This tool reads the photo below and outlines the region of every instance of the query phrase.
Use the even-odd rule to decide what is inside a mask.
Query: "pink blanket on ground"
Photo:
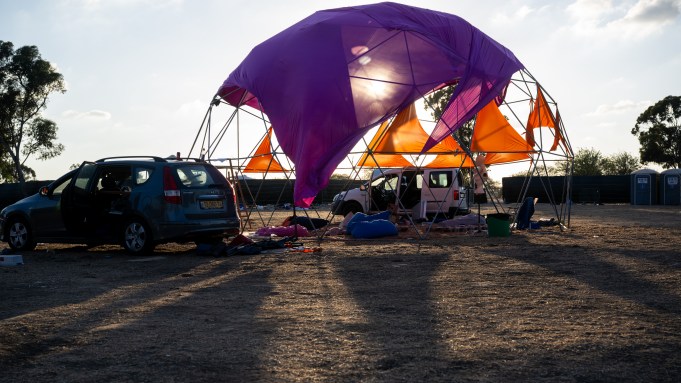
[[[296,224],[297,225],[285,226],[273,226],[265,227],[261,228],[256,231],[256,235],[261,236],[268,236],[273,235],[281,237],[295,237],[293,236],[301,237],[305,237],[310,236],[309,231],[303,226]]]

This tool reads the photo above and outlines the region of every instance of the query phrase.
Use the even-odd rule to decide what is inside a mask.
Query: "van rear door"
[[[452,183],[454,182],[453,169],[426,169],[424,172],[424,184],[422,188],[422,206],[425,204],[425,214],[434,214],[436,213],[447,214],[449,209],[453,202],[453,192]],[[424,212],[422,207],[422,214]]]
[[[422,206],[421,213],[432,214],[438,213],[445,214],[450,214],[457,210],[466,211],[468,208],[464,202],[464,197],[461,187],[461,179],[459,169],[426,169],[424,172],[424,179],[422,191]]]

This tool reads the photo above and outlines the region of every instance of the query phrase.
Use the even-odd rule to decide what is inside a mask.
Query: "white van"
[[[432,169],[400,168],[402,169],[387,169],[382,172],[374,172],[371,180],[365,183],[361,187],[342,192],[334,196],[332,210],[335,214],[346,215],[351,212],[361,212],[369,214],[387,210],[393,210],[399,215],[409,215],[416,218],[424,218],[438,214],[445,215],[450,217],[457,214],[467,214],[469,210],[469,203],[461,174],[459,169],[448,168]]]

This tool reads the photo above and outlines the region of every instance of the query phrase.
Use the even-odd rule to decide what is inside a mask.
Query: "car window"
[[[385,181],[385,177],[380,177],[375,179],[371,182],[371,186],[373,187],[378,186]]]
[[[400,177],[396,176],[397,175],[393,175],[388,177],[387,176],[387,180],[383,186],[383,187],[386,191],[390,191],[392,192],[397,190],[398,184]]]
[[[431,188],[449,188],[452,182],[452,176],[451,171],[434,171],[429,174],[429,180],[428,186]]]
[[[73,186],[77,189],[83,190],[87,190],[95,170],[95,164],[89,163],[83,165],[78,173],[77,177]]]
[[[185,187],[192,188],[208,187],[215,185],[224,185],[225,183],[224,178],[219,180],[219,174],[214,174],[205,166],[200,164],[192,165],[188,164],[176,168],[177,174],[181,182]]]
[[[52,195],[54,196],[58,196],[62,194],[63,190],[67,187],[70,182],[72,178],[67,178],[53,188]]]
[[[96,186],[99,191],[120,191],[122,186],[130,186],[131,170],[129,165],[101,165],[98,173]]]
[[[136,185],[140,185],[145,183],[148,181],[152,174],[154,169],[152,168],[151,168],[140,167],[135,169],[134,174],[135,183]]]

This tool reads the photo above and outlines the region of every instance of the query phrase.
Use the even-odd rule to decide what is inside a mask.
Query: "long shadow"
[[[462,368],[470,362],[447,359],[441,336],[437,329],[437,317],[433,303],[433,293],[430,283],[440,264],[447,260],[448,254],[429,255],[415,254],[407,256],[352,257],[339,259],[336,263],[338,272],[356,302],[360,305],[368,320],[366,324],[346,326],[340,330],[360,334],[370,349],[364,351],[370,354],[374,365],[366,367],[378,373],[388,381],[399,380],[401,371],[408,371],[411,378],[420,374],[422,379],[431,379],[435,376],[446,376],[451,372]],[[419,365],[427,365],[428,368],[420,369]],[[414,370],[420,371],[414,376]]]
[[[544,382],[548,383],[563,382],[614,383],[630,382],[649,383],[654,382],[667,383],[678,382],[678,377],[681,372],[681,360],[679,356],[680,344],[659,344],[654,347],[634,342],[630,345],[622,346],[611,345],[597,346],[589,342],[581,342],[564,349],[543,350],[536,348],[525,350],[503,348],[477,354],[480,364],[468,371],[464,371],[455,379],[434,379],[430,381],[507,382]]]
[[[82,247],[76,247],[46,252],[34,251],[23,255],[24,265],[1,269],[0,288],[4,295],[0,301],[0,321],[30,313],[66,305],[84,302],[111,291],[133,283],[154,284],[172,275],[186,273],[197,266],[210,261],[208,257],[187,257],[182,254],[157,254],[144,257],[132,257],[121,251],[103,252],[91,252]],[[62,268],[68,269],[79,268],[78,274],[73,272],[61,273]],[[117,269],[118,276],[114,279],[110,277],[112,268]],[[38,264],[49,264],[49,267],[38,267]],[[145,258],[151,261],[145,262]]]
[[[114,288],[137,285],[143,286],[108,300],[89,312],[79,312],[73,308],[73,317],[55,327],[44,328],[48,333],[11,345],[6,358],[0,358],[3,374],[1,381],[10,381],[14,378],[46,378],[51,372],[32,368],[37,360],[56,359],[65,367],[72,378],[60,377],[72,381],[84,381],[89,371],[97,368],[108,381],[155,381],[154,373],[170,370],[179,381],[210,381],[212,377],[247,377],[255,371],[251,367],[257,364],[264,336],[270,329],[254,325],[254,318],[263,298],[270,293],[271,287],[267,281],[270,269],[243,268],[242,273],[227,273],[248,258],[221,260],[201,272],[157,265],[152,271],[148,264],[133,264],[131,273],[123,273]],[[198,260],[199,267],[211,259]]]
[[[502,258],[512,259],[532,264],[552,271],[553,273],[577,280],[603,292],[646,306],[652,309],[676,315],[681,314],[681,296],[669,293],[656,284],[636,276],[603,258],[583,249],[576,249],[568,255],[556,252],[556,246],[533,245],[533,252],[517,251],[513,252],[503,249],[489,248],[488,252]],[[629,251],[614,247],[615,248],[598,248],[599,253],[606,252],[619,255],[643,259],[660,258],[661,252],[655,251],[637,250],[635,255]],[[668,253],[669,257],[678,256],[672,253]]]

